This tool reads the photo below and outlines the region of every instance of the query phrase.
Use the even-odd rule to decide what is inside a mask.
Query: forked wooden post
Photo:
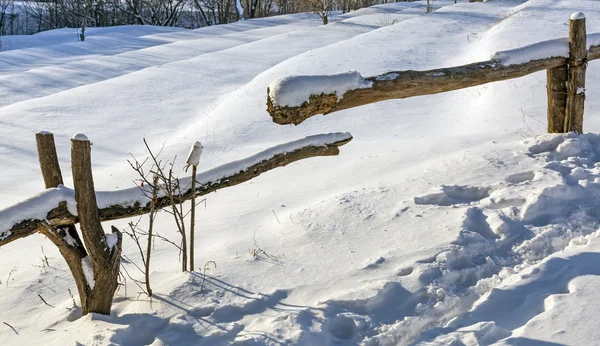
[[[574,131],[578,133],[583,133],[583,121],[585,94],[585,78],[587,63],[586,21],[583,13],[579,12],[573,14],[569,21],[569,41],[570,55],[568,61],[569,68],[568,69],[567,95],[566,102],[566,114],[564,126],[564,132]]]
[[[66,261],[69,268],[75,280],[80,297],[82,297],[82,302],[88,302],[85,298],[88,294],[89,288],[82,265],[82,259],[88,255],[74,224],[69,224],[59,227],[42,227],[41,233],[55,244]],[[36,134],[36,141],[40,166],[46,189],[55,188],[64,183],[63,180],[55,146],[54,137],[52,133],[45,131],[41,131]],[[62,202],[58,205],[66,208],[66,203]]]

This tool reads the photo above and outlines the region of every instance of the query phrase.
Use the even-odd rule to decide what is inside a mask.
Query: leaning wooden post
[[[196,205],[195,201],[196,193],[196,182],[197,166],[199,163],[200,157],[203,151],[203,147],[201,143],[197,141],[191,148],[186,161],[187,164],[186,169],[187,171],[187,167],[192,166],[191,196],[190,225],[190,270],[194,272],[194,259],[195,237],[195,209]]]
[[[546,70],[547,80],[547,98],[548,106],[547,113],[548,133],[564,133],[567,95],[568,65],[548,69]]]
[[[118,286],[117,280],[119,272],[122,234],[113,226],[111,240],[109,241],[101,225],[96,198],[91,165],[91,143],[85,135],[77,134],[72,139],[72,149],[71,154],[73,179],[78,216],[83,238],[89,254],[89,260],[87,265],[93,267],[93,280],[89,279],[91,288],[87,301],[87,306],[82,306],[83,314],[94,312],[109,315],[114,294]]]
[[[566,115],[564,127],[564,132],[574,131],[578,133],[583,133],[583,121],[585,94],[585,76],[587,64],[586,29],[586,24],[585,15],[580,12],[576,12],[570,17],[569,24],[569,44],[570,54],[568,62],[569,67],[568,74],[566,110]]]

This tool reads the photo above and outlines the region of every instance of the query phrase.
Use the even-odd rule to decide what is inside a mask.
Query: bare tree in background
[[[13,2],[12,0],[0,0],[0,51],[2,48],[2,42],[1,37],[5,35],[5,27],[7,23],[7,19],[8,19],[10,15],[8,11],[11,6]]]
[[[314,12],[321,18],[324,24],[328,24],[330,12],[336,10],[346,12],[379,3],[387,3],[387,0],[45,0],[16,2],[12,0],[0,0],[0,17],[4,12],[4,23],[3,34],[30,34],[57,28],[80,28],[79,40],[85,40],[85,33],[88,27],[100,27],[135,24],[140,25],[173,26],[192,28],[236,22],[242,18],[249,19],[281,14],[304,12]],[[9,11],[12,15],[8,18],[10,30],[7,29],[7,11],[1,8],[14,3],[16,11]]]
[[[335,9],[336,1],[334,0],[305,0],[305,6],[307,11],[310,11],[318,15],[321,19],[324,25],[328,24],[329,20],[329,13]]]

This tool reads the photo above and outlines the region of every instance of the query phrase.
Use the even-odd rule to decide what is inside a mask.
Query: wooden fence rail
[[[70,227],[81,222],[81,213],[70,212],[69,204],[74,205],[78,193],[63,186],[57,187],[62,181],[54,147],[54,140],[52,134],[44,132],[37,134],[40,159],[44,178],[57,175],[56,179],[46,184],[47,190],[31,198],[4,209],[0,210],[0,247],[18,239],[43,231],[46,227],[59,228]],[[231,162],[197,174],[195,178],[198,185],[192,191],[191,187],[183,190],[181,195],[174,196],[176,203],[190,199],[194,196],[202,196],[223,188],[234,186],[245,182],[273,169],[304,159],[321,156],[334,156],[339,154],[339,148],[352,140],[350,133],[334,133],[330,134],[312,136],[273,147],[243,160]],[[95,192],[88,186],[88,201],[95,193],[99,205],[92,205],[87,212],[91,213],[97,209],[97,216],[93,215],[92,219],[97,219],[102,222],[147,214],[152,206],[147,193],[136,187],[124,190],[105,192]],[[159,197],[154,208],[161,208],[170,205],[171,201],[166,197]],[[191,177],[179,180],[182,186],[191,186]],[[49,162],[54,162],[52,169],[47,168]],[[75,187],[79,181],[74,179]],[[82,175],[74,175],[74,178]],[[78,200],[77,205],[81,204]]]
[[[274,122],[280,124],[299,124],[308,118],[318,114],[326,114],[350,108],[387,100],[434,94],[500,81],[522,77],[543,70],[547,70],[548,106],[548,132],[583,132],[583,116],[585,93],[585,73],[588,60],[600,59],[600,34],[586,35],[584,13],[574,13],[569,20],[569,33],[568,42],[565,38],[542,42],[514,50],[496,53],[490,60],[461,66],[423,71],[396,71],[362,79],[362,84],[369,87],[357,87],[339,94],[326,88],[322,92],[309,95],[298,105],[281,104],[278,99],[296,85],[298,80],[303,79],[303,84],[306,85],[307,76],[293,76],[275,81],[267,90],[267,109]],[[531,56],[528,61],[515,63],[510,61],[517,56]],[[539,56],[549,50],[553,52],[552,56]],[[324,76],[308,76],[316,78],[323,84]],[[588,39],[592,44],[588,47]],[[337,77],[333,74],[332,81]]]

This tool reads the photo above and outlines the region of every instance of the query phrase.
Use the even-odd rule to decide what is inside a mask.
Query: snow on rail
[[[279,155],[289,153],[307,147],[324,147],[351,140],[351,133],[330,133],[328,134],[314,135],[272,147],[249,157],[228,163],[197,174],[196,179],[200,186],[218,182],[238,173],[243,172],[255,165]],[[60,202],[66,202],[69,212],[73,215],[77,215],[76,204],[73,190],[61,185],[57,188],[48,189],[25,200],[4,209],[0,210],[0,240],[4,240],[11,235],[9,230],[15,225],[26,220],[45,220],[48,212],[58,206]],[[100,210],[114,205],[118,205],[126,207],[135,205],[137,203],[144,205],[149,201],[149,187],[145,186],[113,191],[96,191],[97,205]],[[188,186],[191,182],[191,177],[179,179],[181,186]]]
[[[503,65],[507,66],[527,63],[534,60],[539,60],[554,57],[560,57],[569,58],[569,39],[566,37],[543,41],[535,43],[511,50],[501,51],[494,53],[491,57],[492,60],[500,61]],[[600,33],[595,33],[587,36],[587,49],[589,50],[591,46],[596,46],[600,45]]]
[[[269,96],[275,106],[287,106],[294,107],[302,105],[304,102],[308,102],[311,95],[330,94],[335,93],[340,100],[346,92],[350,90],[368,88],[372,87],[372,82],[366,80],[358,71],[351,70],[343,73],[328,75],[295,75],[283,77],[276,80],[269,85]]]
[[[351,133],[331,133],[326,134],[310,136],[297,140],[272,147],[247,158],[225,164],[197,174],[196,177],[197,184],[200,186],[212,183],[218,182],[233,175],[247,170],[252,166],[272,158],[277,155],[291,152],[306,147],[319,147],[326,146],[352,139]],[[127,189],[114,191],[96,192],[98,207],[101,209],[115,205],[128,206],[132,206],[136,203],[146,204],[149,201],[148,196],[150,191],[142,191],[139,186]],[[191,182],[191,178],[187,177],[180,179],[180,186],[188,186]]]
[[[58,206],[60,202],[66,201],[69,212],[74,215],[77,215],[76,207],[73,190],[60,185],[59,187],[48,189],[25,200],[4,209],[0,211],[0,241],[11,235],[10,230],[14,225],[26,220],[42,220],[46,219],[47,213]]]

